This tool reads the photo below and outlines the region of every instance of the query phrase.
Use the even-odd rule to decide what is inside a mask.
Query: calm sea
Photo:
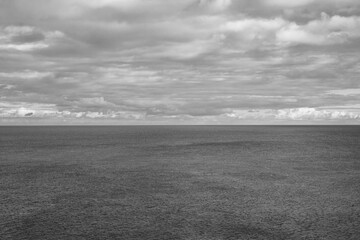
[[[360,126],[106,126],[60,127],[0,127],[0,235],[4,239],[360,239]]]

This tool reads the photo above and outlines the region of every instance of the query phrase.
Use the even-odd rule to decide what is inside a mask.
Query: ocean
[[[205,239],[360,239],[360,126],[67,126],[15,127],[0,127],[0,239]]]

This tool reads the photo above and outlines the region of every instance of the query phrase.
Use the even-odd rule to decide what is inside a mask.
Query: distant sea
[[[360,126],[80,126],[46,126],[40,127],[0,127],[0,239],[6,239],[316,239],[360,239]]]

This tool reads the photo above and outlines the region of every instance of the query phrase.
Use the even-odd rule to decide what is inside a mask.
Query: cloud
[[[360,38],[360,17],[344,17],[335,15],[331,17],[324,13],[321,14],[321,19],[314,20],[304,24],[299,24],[281,18],[267,19],[258,18],[254,19],[248,18],[240,20],[227,22],[220,27],[221,31],[227,33],[236,33],[237,37],[236,40],[259,43],[257,45],[269,45],[273,44],[275,46],[280,44],[285,46],[290,45],[306,44],[307,45],[322,45],[341,44],[356,39]]]
[[[352,112],[335,110],[329,110],[304,107],[305,108],[294,108],[274,110],[274,109],[245,110],[235,110],[230,113],[227,113],[226,116],[233,118],[245,120],[248,119],[256,119],[265,120],[263,119],[271,120],[294,121],[315,121],[338,120],[360,120],[360,114]]]
[[[327,14],[323,13],[322,14],[321,20],[315,20],[310,22],[305,25],[298,25],[294,23],[290,24],[286,27],[279,30],[277,34],[277,37],[280,42],[284,42],[292,44],[312,44],[316,45],[329,44],[337,44],[346,42],[352,39],[360,37],[360,17],[349,17],[335,16],[329,17]]]
[[[100,106],[104,106],[115,105],[107,101],[102,97],[95,97],[93,98],[82,98],[77,101],[78,104],[89,106],[94,106],[98,107]]]
[[[104,99],[104,97],[92,97],[88,98],[81,98],[76,100],[66,99],[71,106],[72,109],[76,109],[76,111],[97,111],[102,108],[102,111],[110,111],[110,109],[116,109],[117,105],[113,103],[109,102]],[[106,116],[102,113],[100,114],[101,113],[94,115],[93,113],[92,116]]]
[[[56,116],[57,114],[57,109],[55,105],[53,104],[46,104],[30,103],[22,102],[24,103],[14,102],[1,102],[0,100],[0,117],[8,118],[17,117],[44,117],[49,116],[47,117]]]
[[[280,0],[261,0],[262,6],[259,6],[259,8],[265,8],[276,9],[280,11],[274,11],[278,14],[282,12],[286,15],[290,14],[294,18],[306,19],[308,20],[319,14],[324,11],[332,12],[333,15],[346,14],[346,15],[353,14],[357,14],[359,10],[360,3],[356,0],[298,0],[294,1]]]
[[[93,74],[102,81],[106,84],[112,84],[116,83],[142,85],[150,84],[158,82],[162,80],[157,71],[147,69],[146,67],[133,67],[126,65],[119,65],[104,67],[95,67]]]
[[[356,0],[243,0],[239,1],[223,0],[67,0],[59,1],[37,0],[0,1],[0,100],[4,103],[1,112],[3,118],[24,119],[50,119],[74,121],[88,119],[100,122],[111,119],[115,121],[125,119],[144,122],[159,121],[219,122],[270,121],[356,121],[359,113],[350,107],[360,101],[358,90],[360,22],[360,2]],[[344,107],[340,109],[323,108],[327,105]]]
[[[64,37],[63,33],[59,31],[51,31],[45,32],[38,29],[34,27],[28,26],[19,26],[11,25],[13,26],[8,26],[0,28],[0,50],[7,50],[30,51],[42,49],[49,47],[52,44],[58,39]]]
[[[0,72],[0,77],[6,78],[25,79],[37,79],[42,78],[49,77],[53,76],[53,73],[49,72],[43,72],[33,71],[28,69],[20,72]]]
[[[298,0],[294,1],[282,0],[263,0],[264,3],[269,6],[274,6],[283,7],[292,8],[301,6],[305,6],[315,2],[315,0]]]
[[[221,31],[226,32],[231,32],[238,33],[241,37],[242,40],[252,41],[256,40],[260,40],[265,42],[267,38],[273,38],[275,33],[284,26],[289,23],[284,20],[280,18],[274,19],[246,19],[235,21],[231,21],[226,23],[220,27]]]
[[[269,109],[259,109],[255,110],[251,109],[253,110],[231,110],[231,112],[225,114],[226,117],[233,118],[241,120],[247,120],[245,119],[255,120],[259,120],[270,119],[274,118],[274,111]]]
[[[278,119],[285,120],[343,120],[360,119],[360,115],[354,113],[342,111],[316,110],[318,109],[312,108],[298,108],[296,109],[286,109],[278,110],[278,111],[275,117]]]
[[[13,89],[16,87],[14,85],[8,84],[0,84],[0,89],[9,90]]]
[[[232,0],[200,0],[199,2],[199,6],[202,8],[204,8],[211,11],[212,12],[218,12],[226,10],[232,4]]]
[[[178,44],[180,43],[173,43],[164,45],[166,46],[161,46],[161,51],[157,53],[150,53],[150,56],[169,58],[177,60],[184,60],[196,58],[202,55],[210,52],[216,50],[218,46],[218,45],[222,43],[216,38],[211,38],[213,39],[203,40],[199,40],[191,42],[184,43]]]
[[[144,113],[135,112],[127,111],[114,111],[108,110],[103,112],[95,111],[74,111],[70,112],[65,110],[61,112],[55,104],[45,104],[22,102],[0,102],[0,117],[3,118],[21,119],[26,118],[55,118],[78,119],[80,118],[85,119],[123,119],[140,120],[144,118]]]
[[[280,30],[279,31],[276,36],[279,41],[282,42],[293,44],[307,44],[320,45],[326,42],[326,36],[320,35],[306,31],[305,29],[295,24],[292,24],[288,26],[287,27]]]
[[[342,111],[349,110],[360,114],[360,104],[356,104],[358,103],[354,104],[340,105],[329,106],[325,106],[319,107],[319,109],[336,110],[342,109]]]
[[[327,91],[327,94],[341,95],[345,96],[349,96],[360,95],[360,90],[359,88],[355,88],[353,89],[347,89],[333,90]]]

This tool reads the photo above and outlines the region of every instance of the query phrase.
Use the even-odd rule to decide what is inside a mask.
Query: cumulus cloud
[[[247,41],[260,40],[265,41],[274,37],[274,33],[280,29],[288,23],[284,20],[280,18],[274,19],[245,19],[236,21],[232,21],[228,22],[221,26],[221,30],[225,32],[234,32],[240,34],[242,39],[249,40]]]
[[[0,116],[8,118],[13,117],[27,117],[31,116],[35,117],[56,116],[57,114],[57,109],[55,105],[53,104],[44,104],[20,102],[1,102],[0,100]]]
[[[360,115],[354,113],[342,111],[316,110],[318,109],[312,108],[298,108],[294,109],[286,109],[278,110],[278,111],[275,117],[278,119],[285,120],[343,120],[356,119],[360,119]]]
[[[232,32],[237,33],[238,37],[237,39],[241,41],[256,41],[262,45],[268,45],[272,43],[275,45],[282,44],[296,45],[298,44],[317,45],[340,44],[360,37],[360,18],[355,16],[349,17],[344,17],[335,15],[331,17],[325,13],[322,13],[320,19],[314,20],[304,24],[300,24],[286,20],[282,18],[266,19],[259,18],[253,19],[246,18],[241,20],[227,22],[219,28],[226,33]]]
[[[277,36],[278,40],[284,42],[296,44],[298,43],[319,45],[322,44],[333,44],[342,43],[352,39],[360,37],[360,17],[350,17],[334,16],[330,17],[326,14],[322,12],[321,20],[315,20],[310,22],[305,25],[299,25],[292,23],[278,31]]]
[[[250,110],[233,110],[230,112],[225,114],[226,117],[233,118],[241,120],[252,119],[260,119],[260,120],[272,118],[274,117],[274,111],[269,109],[260,109],[254,110],[256,109],[252,109]]]
[[[338,120],[360,120],[360,114],[354,112],[350,112],[345,110],[340,111],[338,110],[323,109],[309,108],[305,107],[303,108],[294,108],[274,110],[272,109],[245,110],[234,110],[230,113],[227,113],[226,116],[233,118],[244,120],[249,119],[256,119],[265,120],[263,119],[272,120],[299,121],[315,121]]]
[[[114,111],[110,110],[104,111],[65,111],[67,110],[60,111],[56,105],[54,104],[27,103],[27,102],[0,102],[0,117],[3,118],[21,119],[28,118],[51,118],[82,119],[87,119],[126,119],[139,120],[144,119],[145,113],[134,112],[128,111]]]

